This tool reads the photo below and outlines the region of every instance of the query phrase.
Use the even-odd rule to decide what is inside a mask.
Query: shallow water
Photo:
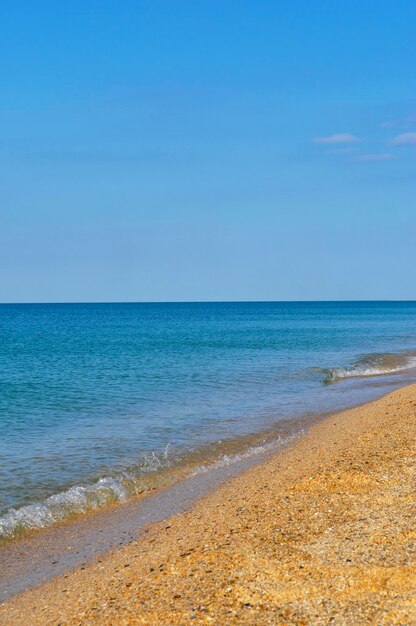
[[[287,427],[287,419],[306,419],[309,415],[349,406],[381,394],[384,389],[413,380],[416,361],[416,303],[247,303],[0,305],[0,535],[10,536],[22,529],[47,525],[65,516],[143,491],[211,464],[231,462],[233,457],[273,445],[273,441],[292,434],[294,426]]]

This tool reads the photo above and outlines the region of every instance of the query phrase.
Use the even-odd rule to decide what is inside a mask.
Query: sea
[[[7,540],[80,514],[166,486],[186,476],[268,450],[272,451],[302,433],[317,416],[365,402],[405,384],[416,381],[416,302],[254,302],[54,304],[0,304],[0,539]]]

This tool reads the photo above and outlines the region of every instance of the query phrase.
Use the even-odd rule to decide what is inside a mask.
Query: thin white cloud
[[[389,130],[394,129],[401,129],[405,130],[408,129],[412,129],[416,123],[416,115],[409,115],[405,117],[387,120],[380,124],[380,128]]]
[[[396,158],[397,157],[393,154],[389,153],[381,153],[377,154],[372,154],[360,155],[356,157],[355,158],[356,161],[363,162],[374,162],[391,160]]]
[[[322,144],[348,144],[360,142],[362,140],[358,136],[348,133],[338,133],[325,137],[320,137],[313,139],[313,143]]]
[[[408,132],[406,133],[402,133],[398,135],[392,139],[392,143],[396,145],[415,145],[416,143],[416,132]]]
[[[390,129],[394,128],[398,126],[398,122],[395,120],[387,120],[380,124],[380,128],[385,129]]]

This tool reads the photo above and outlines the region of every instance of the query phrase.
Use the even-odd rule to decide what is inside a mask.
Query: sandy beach
[[[149,527],[142,537],[86,566],[61,576],[49,583],[16,596],[0,607],[0,623],[5,624],[175,624],[198,623],[231,624],[416,624],[415,438],[416,434],[416,384],[394,392],[377,401],[334,415],[315,425],[292,445],[263,464],[247,470],[195,504],[190,510]]]

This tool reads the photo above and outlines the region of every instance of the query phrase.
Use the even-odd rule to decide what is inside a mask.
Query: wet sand
[[[0,607],[0,623],[5,624],[176,624],[199,623],[228,624],[416,624],[416,447],[416,384],[392,393],[377,401],[335,415],[314,426],[294,444],[259,466],[247,470],[195,504],[192,509],[149,527],[144,535],[89,565],[58,577],[49,583],[16,596]]]
[[[248,453],[236,456],[228,463],[222,463],[182,479],[170,486],[133,497],[126,502],[109,505],[100,510],[94,510],[73,518],[68,518],[54,525],[5,542],[0,546],[0,603],[19,593],[46,582],[70,570],[84,566],[102,555],[139,537],[147,526],[189,509],[195,502],[213,491],[228,480],[244,470],[269,458],[272,453],[282,449],[305,429],[305,423],[287,422],[285,426],[280,426],[278,435],[263,446],[259,445]]]

